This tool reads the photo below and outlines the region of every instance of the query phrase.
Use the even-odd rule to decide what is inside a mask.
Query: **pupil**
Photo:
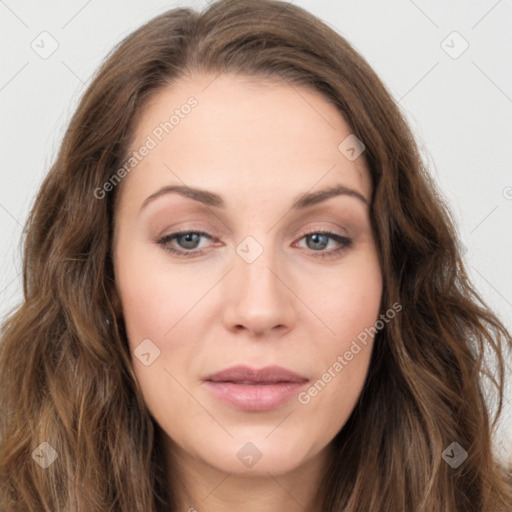
[[[311,237],[316,245],[317,242],[318,243],[320,238],[326,238],[326,235],[320,234],[315,234],[311,235]],[[320,244],[321,246],[325,246],[325,239],[323,245],[320,241]],[[319,246],[315,247],[318,248],[318,247]],[[323,248],[325,247],[321,247]]]
[[[196,233],[189,233],[181,236],[185,239],[185,244],[186,248],[194,248],[194,244],[197,243],[198,234]],[[191,243],[192,245],[192,247],[191,247],[186,244]]]

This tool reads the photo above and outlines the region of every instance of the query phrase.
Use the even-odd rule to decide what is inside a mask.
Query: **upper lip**
[[[235,366],[207,376],[204,381],[223,382],[268,383],[290,382],[295,383],[303,383],[308,381],[309,379],[283,367],[277,366],[270,366],[259,369],[254,369],[248,366]]]

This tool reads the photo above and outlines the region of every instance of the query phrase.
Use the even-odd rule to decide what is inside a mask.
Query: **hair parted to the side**
[[[333,441],[335,455],[313,504],[326,512],[491,512],[512,511],[512,469],[503,467],[492,449],[492,438],[503,400],[505,349],[512,347],[512,337],[471,286],[460,256],[453,219],[424,168],[413,136],[395,102],[365,60],[343,38],[302,8],[275,0],[219,0],[200,13],[182,7],[157,16],[121,42],[102,64],[71,120],[55,162],[41,188],[26,225],[23,277],[24,300],[3,324],[0,351],[0,510],[11,512],[122,512],[175,510],[175,502],[166,485],[167,474],[157,426],[147,410],[130,363],[130,355],[116,288],[111,254],[116,188],[99,200],[92,192],[105,184],[124,161],[135,126],[147,100],[180,77],[192,73],[223,73],[282,80],[319,91],[336,106],[355,134],[367,146],[364,154],[373,182],[371,217],[384,278],[382,311],[398,301],[404,310],[376,336],[367,382],[352,415]],[[45,440],[58,452],[58,460],[45,470],[33,461],[31,454]],[[440,455],[455,440],[468,452],[468,458],[457,470],[450,467]],[[485,398],[483,376],[490,378],[500,402],[493,419]],[[494,368],[488,369],[483,349],[493,354]]]

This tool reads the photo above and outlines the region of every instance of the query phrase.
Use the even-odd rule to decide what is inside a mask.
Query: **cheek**
[[[187,302],[187,288],[181,285],[174,280],[162,275],[162,269],[156,266],[143,257],[138,257],[137,251],[127,252],[116,261],[116,281],[120,296],[133,369],[140,386],[144,400],[152,416],[160,422],[164,418],[166,410],[194,410],[194,403],[186,401],[191,397],[181,391],[174,376],[181,380],[172,363],[187,357],[183,352],[188,346],[180,335],[180,324],[173,328],[183,314],[182,304]]]
[[[115,262],[116,268],[116,282],[120,296],[132,364],[150,409],[156,409],[161,402],[160,391],[166,395],[170,388],[179,387],[170,375],[174,375],[181,380],[180,373],[194,355],[194,326],[189,322],[198,308],[192,308],[198,301],[198,288],[190,285],[190,276],[180,271],[179,267],[172,268],[152,259],[152,253],[145,247],[132,246],[119,251]],[[199,291],[203,294],[203,287]]]
[[[155,340],[160,344],[167,332],[172,329],[182,314],[183,305],[191,302],[194,296],[194,291],[191,285],[187,286],[179,271],[170,274],[169,269],[149,259],[147,254],[136,248],[131,248],[116,259],[116,281],[121,300],[128,339],[132,350],[144,339],[149,338]]]
[[[382,278],[376,255],[370,253],[366,259],[361,258],[328,280],[324,279],[324,286],[322,294],[318,288],[310,301],[316,305],[317,315],[325,326],[320,328],[324,335],[309,335],[315,346],[314,351],[316,374],[310,385],[299,398],[299,403],[310,409],[310,413],[318,418],[329,419],[328,423],[335,429],[340,427],[348,418],[359,397],[368,372],[373,347],[374,335],[386,325],[379,317],[382,292]],[[392,321],[391,317],[385,319]]]
[[[325,329],[321,330],[327,335],[319,338],[325,340],[324,346],[337,350],[347,349],[351,341],[377,321],[382,297],[382,276],[376,253],[368,252],[362,255],[355,255],[335,272],[315,279],[317,286],[313,287],[313,277],[308,285],[310,290],[314,290],[311,299],[318,317],[324,323]]]

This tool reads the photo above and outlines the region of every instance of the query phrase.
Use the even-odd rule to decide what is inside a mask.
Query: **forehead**
[[[351,129],[335,106],[317,91],[282,81],[228,74],[212,75],[197,74],[183,78],[155,94],[148,102],[137,121],[129,154],[145,146],[152,148],[137,163],[122,184],[125,193],[133,199],[151,194],[157,187],[175,183],[217,190],[229,196],[228,188],[234,195],[252,192],[278,191],[292,195],[314,188],[316,182],[325,185],[339,183],[359,190],[368,198],[370,194],[371,184],[363,156],[351,162],[337,147],[351,133]]]

